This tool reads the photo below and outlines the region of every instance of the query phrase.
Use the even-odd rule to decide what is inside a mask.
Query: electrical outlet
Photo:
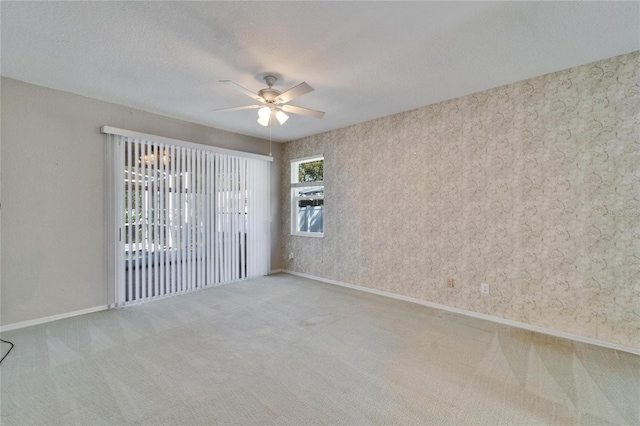
[[[295,253],[291,252],[289,254],[289,260],[295,259],[294,258],[294,254]]]
[[[481,283],[480,288],[482,294],[489,294],[489,284],[487,283]]]
[[[453,288],[454,286],[454,279],[452,278],[448,278],[447,281],[447,287],[449,288]]]

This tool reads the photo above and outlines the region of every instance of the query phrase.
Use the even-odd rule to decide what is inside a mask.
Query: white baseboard
[[[399,300],[410,302],[433,308],[494,322],[548,335],[552,336],[590,344],[640,355],[640,348],[630,347],[564,332],[528,324],[481,313],[465,310],[436,303],[396,294],[347,283],[284,269],[278,271],[290,274],[326,283],[340,286],[362,291]]]
[[[275,269],[270,271],[269,275],[272,275],[278,273],[285,273],[288,271],[284,269]]]
[[[76,316],[97,312],[105,310],[117,308],[116,304],[109,304],[81,310],[46,317],[0,326],[0,332],[10,331],[26,327],[55,321]],[[183,294],[188,294],[194,291],[199,291],[223,285],[240,282],[246,280],[244,277],[243,279],[222,283],[215,286],[209,286],[196,289],[192,291],[168,295],[165,297],[158,297],[151,299],[147,299],[137,302],[130,303],[125,306],[134,306],[140,304],[175,296]],[[270,271],[273,273],[284,272],[284,270],[278,270]]]
[[[18,329],[35,325],[42,324],[76,316],[107,310],[109,306],[105,305],[95,307],[51,316],[30,320],[27,321],[0,326],[0,332],[4,332]]]

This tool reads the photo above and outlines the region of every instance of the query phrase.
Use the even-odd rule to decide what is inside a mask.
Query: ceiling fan
[[[238,90],[261,104],[243,106],[214,110],[214,112],[233,111],[260,108],[258,112],[258,123],[265,127],[269,125],[273,115],[281,125],[285,123],[289,117],[285,112],[321,119],[326,114],[323,112],[286,104],[290,101],[314,90],[311,86],[304,82],[284,92],[280,92],[272,87],[278,79],[272,75],[266,75],[264,79],[268,87],[261,90],[256,94],[232,81],[228,80],[221,80],[220,82]]]

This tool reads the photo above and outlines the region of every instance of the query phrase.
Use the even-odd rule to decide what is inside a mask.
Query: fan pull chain
[[[272,123],[272,119],[270,116],[269,123],[269,143],[270,141],[269,150],[269,155],[272,156],[272,140],[271,131]]]

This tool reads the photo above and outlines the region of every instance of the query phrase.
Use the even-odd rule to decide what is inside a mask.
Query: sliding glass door
[[[182,146],[127,136],[111,135],[109,142],[112,219],[112,263],[113,299],[116,306],[187,292],[210,286],[269,273],[269,221],[269,161],[222,153],[191,146]]]

